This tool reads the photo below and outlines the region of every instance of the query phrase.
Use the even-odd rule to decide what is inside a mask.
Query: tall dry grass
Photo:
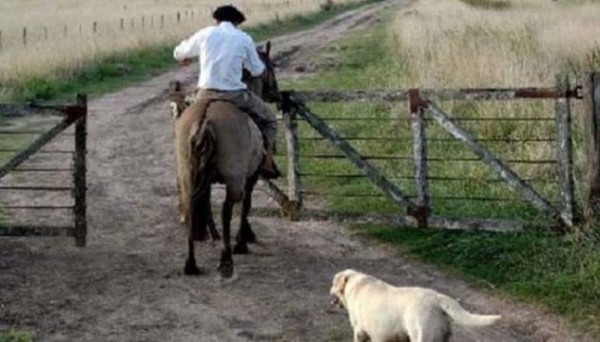
[[[568,2],[541,0],[523,0],[510,2],[510,6],[500,11],[471,6],[458,0],[422,0],[410,9],[399,13],[392,26],[392,46],[396,52],[396,60],[406,71],[398,81],[403,85],[441,87],[553,86],[556,73],[567,71],[578,74],[587,69],[600,68],[599,50],[600,40],[600,2],[593,2],[575,5]]]
[[[163,44],[173,44],[202,27],[212,23],[211,16],[212,10],[222,4],[234,4],[246,13],[248,20],[245,27],[284,18],[288,16],[319,10],[320,0],[174,0],[168,1],[128,0],[4,0],[0,2],[0,28],[1,34],[0,57],[0,83],[8,84],[30,77],[68,77],[77,72],[91,61],[110,55],[134,49]],[[23,44],[22,31],[27,27],[27,47]],[[352,0],[337,0],[336,3],[352,2]],[[124,24],[121,30],[121,18]],[[94,21],[97,26],[94,33]],[[180,21],[176,20],[179,12]]]

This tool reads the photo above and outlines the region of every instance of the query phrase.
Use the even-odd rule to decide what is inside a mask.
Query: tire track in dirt
[[[542,315],[532,308],[490,296],[428,266],[409,261],[389,248],[361,240],[340,224],[320,221],[290,222],[277,218],[251,217],[260,244],[251,247],[252,255],[235,257],[237,279],[228,285],[218,282],[216,268],[220,246],[198,246],[198,262],[212,272],[204,277],[184,277],[181,272],[186,254],[186,241],[177,223],[175,172],[170,114],[164,95],[169,80],[178,79],[192,83],[197,73],[193,69],[172,71],[145,83],[91,101],[89,123],[89,245],[83,249],[75,248],[71,239],[57,238],[0,239],[0,329],[12,327],[32,330],[43,341],[348,341],[352,337],[346,314],[327,312],[328,292],[332,274],[349,266],[367,272],[396,284],[428,286],[457,298],[467,307],[477,312],[502,314],[506,319],[494,328],[475,331],[458,330],[453,341],[584,341],[585,337],[573,334],[557,319]],[[292,62],[296,52],[320,47],[374,22],[381,11],[404,2],[388,1],[344,14],[314,29],[272,40],[281,64]],[[257,190],[254,201],[258,207],[276,207],[271,199]]]

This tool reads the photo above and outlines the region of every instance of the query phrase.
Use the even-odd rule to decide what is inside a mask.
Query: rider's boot
[[[273,156],[273,152],[271,151],[267,151],[263,159],[263,163],[261,169],[261,176],[265,179],[275,179],[281,177],[281,174],[274,161]]]

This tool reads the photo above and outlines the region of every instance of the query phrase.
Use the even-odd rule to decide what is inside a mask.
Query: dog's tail
[[[480,327],[492,325],[502,317],[499,315],[479,315],[473,314],[464,309],[457,301],[445,295],[439,294],[437,297],[440,308],[458,325],[466,327]]]

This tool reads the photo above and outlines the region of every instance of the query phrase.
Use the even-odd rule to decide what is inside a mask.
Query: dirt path
[[[252,217],[251,221],[260,241],[250,256],[235,257],[237,279],[227,285],[218,281],[216,269],[219,247],[202,246],[198,248],[200,264],[212,270],[208,276],[186,277],[181,272],[185,256],[185,239],[177,224],[174,162],[169,111],[163,97],[166,84],[173,79],[193,80],[195,73],[188,70],[177,70],[143,84],[92,101],[89,123],[89,244],[83,249],[74,248],[72,239],[0,239],[0,329],[12,327],[34,331],[40,341],[350,341],[351,333],[345,314],[327,312],[328,292],[332,276],[337,271],[350,267],[365,271],[396,284],[429,286],[457,298],[470,309],[484,313],[500,313],[506,317],[503,323],[491,329],[457,332],[454,341],[581,341],[585,339],[566,330],[558,320],[544,316],[524,306],[511,303],[472,289],[463,282],[440,273],[427,266],[408,261],[388,248],[361,241],[345,228],[335,223],[314,221],[292,223],[276,218]],[[292,62],[297,45],[307,49],[325,44],[352,30],[367,26],[393,2],[384,2],[365,10],[348,13],[310,31],[274,40],[281,62]],[[274,207],[274,202],[258,191],[254,200],[258,207]]]

